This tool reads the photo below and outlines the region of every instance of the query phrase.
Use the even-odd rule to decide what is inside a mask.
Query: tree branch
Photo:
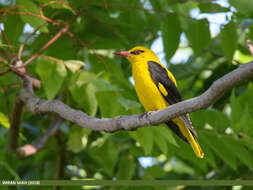
[[[5,97],[6,106],[8,114],[8,118],[11,119],[11,118],[10,109],[11,111],[10,106],[10,102],[9,97],[7,91],[7,89],[10,87],[5,86],[4,83],[3,84],[0,80],[0,87],[2,88],[4,97]]]
[[[50,126],[50,127],[42,137],[37,140],[34,144],[35,145],[29,144],[27,144],[19,148],[18,147],[17,153],[19,157],[24,158],[32,155],[37,153],[39,150],[43,148],[45,144],[49,139],[51,137],[56,133],[63,122],[62,118],[55,116],[52,120]]]
[[[15,152],[18,146],[18,141],[19,131],[21,123],[22,114],[24,106],[24,104],[17,96],[15,100],[13,112],[11,118],[11,122],[9,135],[8,144],[8,150],[11,152]]]
[[[60,130],[56,133],[57,145],[58,143],[59,150],[57,158],[57,164],[55,173],[55,177],[53,178],[57,179],[61,179],[65,177],[64,176],[65,171],[64,171],[66,163],[66,146],[64,140],[62,138],[62,134]],[[56,187],[55,189],[57,189]]]
[[[62,118],[68,120],[75,123],[80,126],[94,130],[98,131],[113,132],[120,130],[134,130],[142,126],[147,126],[156,125],[184,114],[192,112],[209,107],[211,105],[217,101],[226,91],[237,85],[243,81],[253,77],[253,61],[239,67],[233,71],[227,74],[213,83],[210,88],[201,95],[197,97],[184,101],[178,103],[170,106],[162,110],[158,111],[154,111],[142,114],[127,116],[120,116],[113,118],[101,118],[101,119],[88,116],[87,114],[79,110],[71,108],[62,102],[58,100],[49,101],[41,99],[27,89],[22,89],[19,94],[19,98],[25,103],[27,107],[31,112],[35,114],[48,113],[54,113],[58,114]]]

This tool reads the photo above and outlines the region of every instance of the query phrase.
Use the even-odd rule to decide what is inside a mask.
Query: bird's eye
[[[138,54],[145,52],[142,50],[135,50],[131,52],[130,53],[134,55],[140,55]]]

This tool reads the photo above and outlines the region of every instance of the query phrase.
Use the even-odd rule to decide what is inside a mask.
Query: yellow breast
[[[157,88],[155,84],[152,80],[152,79],[148,70],[148,63],[146,62],[147,63],[136,64],[132,64],[132,72],[135,83],[135,88],[140,101],[143,105],[146,110],[149,111],[159,110],[167,107],[168,105]]]

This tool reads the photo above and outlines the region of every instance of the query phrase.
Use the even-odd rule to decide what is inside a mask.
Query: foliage
[[[246,39],[253,39],[252,2],[247,0],[230,0],[227,8],[215,2],[182,0],[178,1],[170,0],[126,0],[122,1],[112,0],[77,1],[73,0],[19,0],[15,1],[1,0],[0,5],[0,27],[3,31],[0,36],[0,50],[9,51],[9,43],[14,54],[18,53],[20,46],[35,29],[39,29],[25,44],[22,60],[25,61],[53,37],[81,9],[81,13],[68,29],[72,35],[64,34],[27,66],[27,70],[34,76],[41,80],[42,88],[35,91],[38,96],[45,99],[59,99],[73,108],[82,110],[91,116],[100,117],[111,117],[145,112],[139,103],[131,80],[131,66],[125,59],[113,56],[112,52],[116,50],[127,50],[137,45],[150,47],[157,38],[162,38],[167,65],[176,77],[180,91],[185,99],[197,96],[206,90],[215,80],[249,60],[250,55],[245,44]],[[251,83],[244,83],[236,87],[210,108],[190,114],[198,135],[199,142],[205,153],[205,159],[197,159],[190,146],[179,139],[165,126],[142,128],[132,132],[123,131],[110,134],[87,130],[67,121],[62,124],[58,133],[45,144],[43,149],[36,154],[22,160],[7,152],[9,128],[16,94],[22,85],[18,77],[12,71],[0,76],[0,179],[7,179],[108,179],[252,179],[253,163],[253,98],[253,88]],[[23,115],[19,137],[19,146],[33,143],[45,133],[50,125],[50,115],[33,115],[25,110]],[[210,33],[211,22],[205,18],[199,19],[193,18],[191,13],[195,10],[209,14],[225,13],[229,15],[216,36]],[[176,51],[186,52],[192,52],[186,60],[175,64],[172,58]],[[0,72],[7,69],[8,60],[0,53]],[[152,157],[151,166],[145,167],[139,160],[143,157]]]

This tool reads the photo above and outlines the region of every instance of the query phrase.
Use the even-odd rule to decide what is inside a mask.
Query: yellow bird
[[[128,51],[123,51],[115,52],[115,54],[126,57],[132,65],[132,72],[133,78],[135,82],[135,88],[138,96],[145,109],[148,111],[160,110],[178,102],[182,101],[181,95],[177,88],[176,80],[170,71],[161,64],[158,58],[155,53],[151,50],[141,46],[137,46]],[[166,122],[167,126],[177,135],[186,142],[191,145],[195,153],[199,158],[203,158],[204,154],[200,146],[197,141],[196,137],[196,133],[193,126],[191,122],[188,114],[184,115]]]

